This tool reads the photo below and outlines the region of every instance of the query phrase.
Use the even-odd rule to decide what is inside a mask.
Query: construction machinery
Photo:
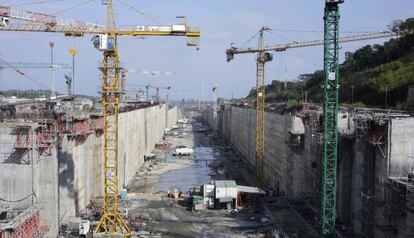
[[[344,2],[344,0],[326,0],[324,16],[324,83],[323,88],[324,92],[323,113],[323,143],[322,152],[323,156],[322,163],[322,187],[321,210],[321,228],[320,237],[334,237],[336,232],[335,228],[336,216],[336,200],[337,156],[338,132],[337,123],[338,125],[338,116],[339,98],[338,94],[339,82],[339,20],[340,18],[338,5]]]
[[[358,41],[395,37],[401,36],[407,34],[406,32],[402,32],[382,31],[384,32],[379,32],[359,34],[339,38],[338,43],[344,43]],[[324,40],[309,40],[311,41],[297,42],[293,42],[289,43],[272,45],[264,46],[262,50],[266,52],[272,52],[270,51],[278,52],[282,52],[288,49],[300,48],[324,45]],[[234,59],[234,55],[239,54],[243,54],[258,53],[261,51],[259,48],[247,47],[243,48],[231,47],[226,50],[227,60],[228,62]]]
[[[174,75],[174,73],[170,71],[151,70],[141,69],[127,69],[126,72],[128,74],[150,75],[153,76],[169,76]],[[158,98],[156,95],[156,101],[159,102],[159,87],[153,85],[147,84],[146,86],[145,84],[147,101],[151,100],[150,99],[149,93],[149,89],[152,88],[156,89],[156,92],[158,92]],[[168,88],[163,88],[166,89]]]
[[[0,71],[5,69],[7,68],[15,70],[18,74],[22,75],[26,74],[19,69],[52,69],[52,71],[56,71],[56,69],[69,69],[73,68],[69,65],[65,63],[45,63],[25,62],[8,62],[1,59],[0,60]],[[54,92],[55,90],[55,86],[54,79],[55,75],[53,72],[52,83],[52,92],[51,99],[55,98],[56,96]],[[65,78],[67,82],[66,76],[65,74]],[[55,95],[53,98],[53,94]]]
[[[259,32],[259,47],[254,47],[238,48],[233,46],[226,50],[227,61],[229,62],[234,59],[234,56],[240,54],[247,54],[256,53],[257,55],[256,62],[257,60],[256,77],[256,152],[256,171],[258,178],[258,185],[264,184],[263,173],[264,143],[264,122],[265,100],[265,63],[273,60],[273,56],[270,52],[272,51],[277,52],[282,52],[294,48],[301,48],[315,46],[324,45],[324,40],[315,40],[300,42],[294,42],[290,43],[265,46],[263,38],[263,32],[272,30],[264,26]],[[385,31],[383,32],[361,34],[340,38],[338,38],[337,43],[343,43],[357,41],[394,37],[405,34],[402,32],[397,32]]]
[[[226,50],[226,54],[228,62],[234,59],[234,55],[243,54],[257,53],[256,94],[256,171],[258,178],[259,184],[264,182],[263,175],[264,133],[264,125],[263,120],[265,105],[265,97],[264,68],[265,62],[271,61],[273,57],[267,52],[282,52],[292,48],[299,48],[324,45],[325,49],[324,60],[325,79],[324,82],[324,104],[323,111],[324,115],[323,126],[323,156],[321,220],[321,237],[329,237],[334,235],[335,231],[336,207],[337,137],[338,87],[339,87],[338,66],[338,55],[339,43],[394,37],[405,35],[408,32],[395,32],[389,31],[361,34],[339,38],[338,22],[339,20],[339,10],[338,5],[344,2],[343,0],[326,0],[325,13],[325,32],[323,40],[316,40],[264,46],[263,43],[263,32],[271,30],[269,28],[263,27],[259,32],[259,47],[249,47],[243,48],[231,47]]]
[[[271,30],[266,27],[262,27],[259,32],[258,48],[256,48],[254,53],[257,53],[256,64],[256,130],[256,154],[255,152],[256,159],[255,166],[256,164],[257,186],[263,189],[264,185],[263,166],[265,141],[264,140],[264,124],[265,102],[265,63],[273,60],[273,55],[265,50],[264,41],[264,32]],[[233,47],[231,49],[226,51],[227,57],[228,62],[234,58],[234,54],[238,54],[237,48]],[[252,51],[242,52],[245,53],[253,53]]]
[[[68,95],[72,95],[73,89],[72,91],[72,86],[73,80],[72,76],[65,74],[64,78],[65,78],[66,81],[65,82],[67,86],[67,91]]]
[[[168,96],[169,98],[168,92],[171,88],[171,86],[164,87],[158,86],[156,86],[155,89],[156,89],[156,93],[155,98],[156,98],[156,102],[160,103],[161,102],[161,98],[160,91],[163,90],[167,90],[167,99],[166,99],[168,102]]]
[[[14,70],[19,69],[25,69],[23,68],[30,69],[42,69],[51,68],[51,64],[50,63],[46,63],[26,62],[8,62],[1,59],[0,60],[0,70],[3,70],[7,68],[14,69]],[[71,66],[69,64],[63,63],[56,63],[54,64],[56,68],[69,69],[71,69]]]
[[[104,129],[104,144],[103,157],[104,189],[103,207],[102,216],[99,223],[94,232],[99,233],[103,232],[111,235],[118,234],[123,234],[125,238],[131,236],[131,231],[126,223],[120,214],[118,203],[118,116],[120,97],[120,69],[118,45],[118,36],[187,36],[187,46],[198,46],[200,34],[199,29],[190,27],[186,23],[168,26],[152,27],[150,30],[148,27],[122,28],[117,28],[113,8],[112,0],[105,0],[101,3],[106,6],[106,26],[85,22],[68,19],[63,19],[52,15],[23,10],[15,7],[4,6],[0,6],[0,16],[5,24],[0,24],[0,31],[35,32],[62,33],[67,36],[83,36],[86,34],[94,34],[93,40],[94,46],[99,50],[103,52],[103,60],[100,68],[102,72],[102,97]],[[8,18],[12,18],[18,21],[26,21],[23,23],[19,22],[15,23]]]

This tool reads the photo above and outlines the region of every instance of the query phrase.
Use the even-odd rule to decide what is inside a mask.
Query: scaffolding
[[[21,123],[17,124],[15,129],[16,141],[14,145],[14,149],[13,154],[14,154],[17,161],[16,162],[23,164],[30,164],[32,159],[32,155],[31,151],[33,146],[32,143],[33,139],[32,134],[32,128],[31,124],[24,123]]]
[[[41,218],[40,213],[40,209],[36,207],[30,207],[25,210],[12,219],[10,219],[7,223],[0,225],[0,237],[9,238],[41,238],[49,231],[49,227],[45,221]]]
[[[36,130],[37,144],[39,155],[39,159],[43,156],[50,156],[52,152],[52,148],[54,147],[55,143],[55,124],[50,120],[41,120],[37,123],[39,124]]]
[[[85,142],[89,135],[93,133],[94,131],[93,127],[92,127],[90,122],[86,119],[74,119],[72,123],[72,129],[70,134],[69,135],[74,141],[75,142],[75,146],[77,146]]]

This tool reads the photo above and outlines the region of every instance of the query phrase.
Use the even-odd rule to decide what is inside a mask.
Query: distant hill
[[[20,98],[27,98],[31,99],[43,97],[48,97],[51,95],[51,91],[49,90],[44,90],[38,89],[40,90],[10,90],[0,91],[0,95],[1,95],[4,97],[9,97],[14,96]]]
[[[48,98],[51,94],[51,90],[36,89],[28,90],[20,90],[10,89],[12,90],[8,90],[0,91],[0,95],[4,97],[10,97],[14,96],[20,98],[25,98],[32,99],[44,97]],[[75,96],[80,96],[86,98],[92,99],[93,100],[97,100],[100,98],[95,96],[81,95],[77,95]],[[59,94],[57,95],[63,95],[61,94],[57,93]]]
[[[361,48],[354,52],[346,52],[345,56],[345,60],[340,66],[340,100],[341,104],[353,104],[356,106],[379,107],[384,107],[385,105],[399,109],[414,109],[414,100],[406,102],[409,85],[414,85],[414,18],[410,18],[404,21],[397,21],[393,22],[391,29],[395,31],[411,32],[403,37],[389,40],[382,45],[368,45]],[[289,100],[289,105],[293,107],[298,105],[307,91],[308,101],[312,103],[321,104],[323,99],[322,89],[323,79],[323,71],[317,71],[310,74],[301,75],[298,82],[282,82],[275,80],[266,86],[266,102],[285,102]],[[254,100],[255,96],[255,89],[252,89],[247,98]]]

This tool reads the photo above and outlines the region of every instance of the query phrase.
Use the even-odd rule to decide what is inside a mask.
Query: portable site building
[[[237,207],[237,191],[238,193],[236,181],[232,180],[216,180],[215,183],[215,206],[218,210],[219,209],[224,205],[228,208],[232,208]]]

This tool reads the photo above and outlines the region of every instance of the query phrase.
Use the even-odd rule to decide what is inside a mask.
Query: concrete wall
[[[309,132],[304,135],[294,135],[290,133],[294,117],[288,114],[283,115],[265,112],[265,147],[264,170],[265,179],[272,189],[279,191],[279,193],[290,197],[314,196],[316,183],[315,178],[317,177],[316,170],[312,168],[312,162],[315,162],[318,154],[314,149],[319,147],[317,141],[312,138],[311,127],[306,127],[306,131]],[[224,110],[218,114],[217,123],[213,122],[212,112],[207,115],[210,125],[216,125],[216,128],[221,128],[221,133],[230,141],[233,146],[246,160],[253,169],[255,165],[255,111],[249,108],[231,107],[226,106]],[[305,142],[297,146],[295,140],[304,140]]]
[[[63,145],[60,155],[66,162],[61,164],[60,168],[67,167],[66,175],[62,176],[61,181],[66,181],[66,185],[61,186],[61,198],[66,195],[66,201],[61,203],[61,207],[67,207],[69,212],[67,216],[74,216],[76,211],[78,212],[83,209],[89,204],[91,199],[103,196],[103,165],[102,156],[103,136],[90,135],[82,144],[76,146],[73,140],[65,139]],[[119,114],[119,149],[118,153],[119,179],[119,189],[125,188],[135,174],[139,167],[143,164],[145,155],[150,153],[156,144],[163,137],[165,126],[165,105],[161,105]],[[168,113],[170,116],[168,122],[172,125],[177,122],[177,114],[178,108],[175,107],[170,109]],[[66,215],[62,210],[61,215]]]
[[[414,214],[412,209],[406,209],[404,204],[400,206],[404,212],[400,213],[396,212],[398,218],[391,220],[383,214],[395,208],[395,197],[390,199],[397,192],[390,190],[387,181],[389,176],[403,177],[407,178],[409,168],[414,166],[414,151],[413,146],[414,118],[406,117],[392,117],[384,124],[380,124],[374,119],[368,120],[368,127],[360,131],[355,124],[355,112],[341,112],[339,126],[340,135],[338,147],[337,206],[337,216],[339,221],[353,232],[366,237],[407,237],[410,231],[406,228],[408,224],[412,224]],[[321,112],[310,111],[307,115],[299,120],[297,116],[292,114],[265,113],[265,143],[264,176],[270,190],[278,191],[279,195],[289,198],[304,198],[312,202],[316,208],[320,207],[322,144],[321,130],[320,126]],[[225,105],[220,111],[215,122],[211,110],[204,113],[205,119],[231,142],[233,149],[238,151],[253,170],[255,166],[255,113],[254,109]],[[392,232],[384,231],[390,227],[393,222]],[[374,143],[378,138],[382,139],[379,144]],[[304,127],[304,134],[299,133]],[[380,137],[381,133],[380,126],[384,134]],[[299,125],[301,119],[303,126]]]
[[[56,237],[60,222],[76,215],[88,205],[91,200],[103,196],[103,165],[102,156],[103,136],[93,133],[81,140],[77,140],[73,137],[63,136],[60,150],[52,149],[52,155],[40,158],[38,163],[31,165],[16,164],[13,156],[15,152],[13,148],[17,139],[15,131],[16,123],[1,123],[0,128],[0,167],[0,198],[8,200],[18,200],[35,192],[34,203],[43,208],[42,215],[51,228],[46,237]],[[166,112],[165,105],[160,105],[119,114],[119,186],[120,190],[127,185],[144,161],[144,155],[150,153],[156,143],[162,138],[166,123]],[[171,128],[177,121],[180,116],[180,110],[176,107],[168,109],[168,123]],[[32,204],[32,196],[19,204],[26,207]],[[0,207],[8,206],[10,203],[0,201]],[[36,149],[35,158],[39,157]]]

